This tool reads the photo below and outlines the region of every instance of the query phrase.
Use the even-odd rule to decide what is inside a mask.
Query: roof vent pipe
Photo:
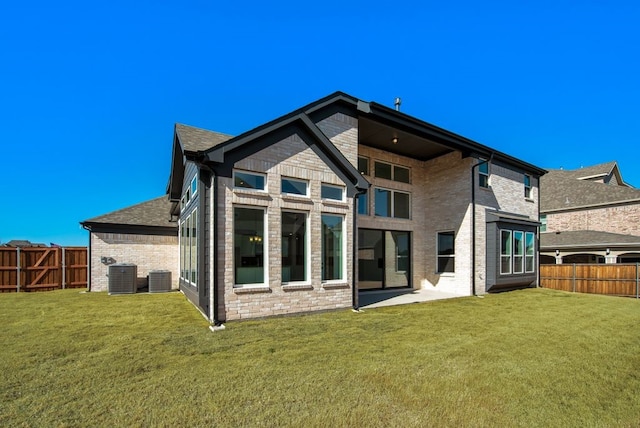
[[[395,110],[398,111],[400,110],[401,100],[401,98],[396,96],[394,104],[395,106]]]

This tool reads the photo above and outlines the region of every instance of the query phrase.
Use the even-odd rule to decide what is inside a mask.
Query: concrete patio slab
[[[426,289],[410,290],[386,290],[364,291],[359,291],[359,308],[374,308],[378,307],[399,305],[454,298],[463,297],[465,296]]]

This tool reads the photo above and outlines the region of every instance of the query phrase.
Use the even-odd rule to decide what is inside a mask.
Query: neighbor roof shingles
[[[166,195],[112,212],[86,220],[81,224],[111,224],[141,226],[168,227],[173,227],[177,228],[177,223],[169,221],[170,215],[171,204]]]
[[[580,231],[565,231],[557,233],[549,232],[540,234],[540,245],[541,249],[550,249],[568,247],[598,247],[632,245],[640,246],[640,236],[635,236],[598,231],[582,230]]]
[[[560,210],[619,203],[627,201],[640,200],[640,190],[630,187],[611,185],[585,180],[581,180],[576,177],[575,171],[553,170],[541,177],[540,206],[541,213]]]

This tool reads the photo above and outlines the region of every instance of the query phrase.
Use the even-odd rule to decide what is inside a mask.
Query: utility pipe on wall
[[[476,266],[476,219],[475,214],[476,210],[475,191],[476,184],[475,183],[475,168],[476,168],[484,164],[490,163],[492,160],[494,155],[492,152],[488,160],[481,161],[472,166],[471,171],[471,179],[472,187],[471,191],[472,209],[472,257],[471,264],[472,286],[472,295],[475,296],[477,295],[476,290],[476,274],[475,270]]]

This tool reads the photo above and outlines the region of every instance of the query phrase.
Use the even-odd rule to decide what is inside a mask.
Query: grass
[[[211,333],[205,320],[179,293],[109,296],[105,293],[80,293],[76,290],[0,295],[0,426],[456,426],[636,426],[640,425],[640,304],[637,300],[532,289],[502,294],[366,310],[358,314],[346,311],[231,323],[221,332]]]

